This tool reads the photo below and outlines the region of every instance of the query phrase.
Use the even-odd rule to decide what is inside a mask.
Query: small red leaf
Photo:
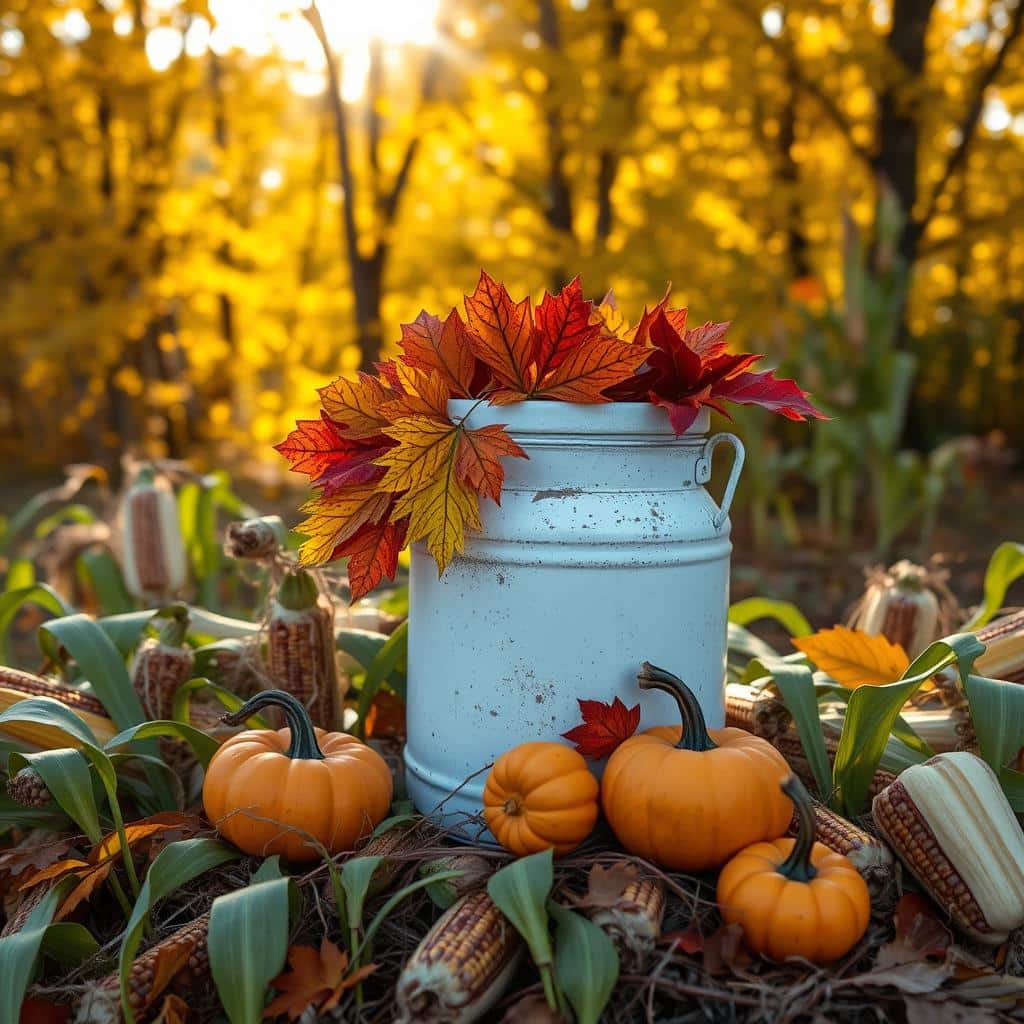
[[[712,392],[716,398],[723,398],[738,404],[755,405],[774,411],[791,420],[802,421],[807,418],[828,419],[825,415],[812,404],[807,395],[793,380],[776,378],[772,370],[761,372],[744,372],[716,384]]]
[[[612,704],[591,700],[578,699],[583,723],[561,735],[576,745],[576,750],[585,757],[595,760],[609,756],[619,745],[635,733],[640,721],[640,704],[628,709],[617,696]]]

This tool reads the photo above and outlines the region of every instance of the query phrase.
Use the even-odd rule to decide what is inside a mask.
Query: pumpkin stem
[[[221,721],[229,725],[238,725],[254,714],[268,706],[278,707],[282,710],[291,735],[291,743],[286,753],[289,758],[298,759],[316,759],[323,760],[325,756],[319,747],[312,722],[306,709],[293,695],[281,690],[267,690],[255,694],[239,709],[222,717]]]
[[[671,673],[644,662],[640,673],[637,678],[640,689],[658,689],[670,694],[678,704],[682,721],[682,731],[680,739],[676,745],[676,749],[702,752],[714,749],[718,746],[710,737],[703,714],[696,696],[683,681]]]
[[[792,881],[809,882],[818,874],[817,870],[811,862],[810,857],[816,834],[813,801],[802,782],[794,775],[789,775],[779,786],[795,805],[798,819],[798,830],[794,845],[788,857],[777,868],[778,873]]]

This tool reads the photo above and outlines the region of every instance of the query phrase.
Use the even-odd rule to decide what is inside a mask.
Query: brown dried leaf
[[[636,865],[620,860],[608,868],[596,863],[591,867],[588,877],[588,890],[586,896],[573,900],[578,907],[607,908],[617,906],[626,887],[637,879],[639,873]]]
[[[906,1018],[907,1024],[993,1024],[1001,1018],[995,1013],[976,1006],[969,1006],[944,998],[939,1000],[905,999]]]
[[[733,974],[752,963],[752,958],[743,945],[743,932],[740,924],[734,923],[722,926],[704,940],[703,949],[703,961],[705,969],[711,974]]]
[[[566,1018],[556,1011],[551,1010],[543,996],[539,994],[535,994],[524,997],[510,1006],[500,1020],[500,1024],[564,1024]]]
[[[875,965],[876,969],[883,969],[935,958],[944,959],[953,937],[935,913],[933,907],[927,899],[917,893],[905,893],[898,902],[895,913],[896,933],[894,939],[880,949]]]
[[[284,972],[272,981],[272,986],[281,993],[264,1011],[264,1019],[286,1014],[294,1022],[311,1006],[320,1011],[325,1011],[335,1007],[346,989],[353,987],[374,971],[377,965],[366,965],[348,973],[349,955],[325,937],[319,951],[307,946],[292,945],[287,953],[290,971]]]

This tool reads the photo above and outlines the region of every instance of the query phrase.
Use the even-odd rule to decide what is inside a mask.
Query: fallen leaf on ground
[[[611,704],[593,700],[577,699],[584,722],[561,735],[575,745],[577,751],[588,759],[597,760],[608,756],[623,742],[635,733],[640,721],[640,704],[628,709],[617,696]]]
[[[671,945],[674,941],[677,948],[688,954],[695,954],[703,950],[705,939],[703,934],[697,929],[691,928],[663,933],[659,939],[659,944]]]
[[[566,1018],[558,1012],[550,1009],[542,995],[537,994],[524,997],[508,1008],[498,1024],[564,1024]]]
[[[845,688],[854,689],[862,685],[884,685],[897,681],[910,665],[909,658],[903,648],[880,635],[870,635],[862,631],[839,626],[822,630],[810,636],[792,639],[793,645],[807,656],[819,669]]]
[[[739,924],[734,924],[723,925],[705,939],[702,947],[704,967],[711,974],[732,974],[752,963],[752,957],[743,945],[743,931]]]
[[[291,970],[283,973],[272,981],[273,987],[281,994],[265,1008],[264,1019],[287,1013],[290,1020],[296,1020],[311,1006],[322,1012],[335,1008],[344,991],[356,985],[376,969],[375,964],[365,965],[349,973],[349,954],[324,937],[319,952],[310,946],[294,945],[289,948],[287,960]]]
[[[184,1024],[189,1020],[190,1009],[187,1003],[177,995],[171,994],[165,998],[158,1014],[154,1019],[153,1024]]]
[[[588,890],[585,896],[575,899],[575,903],[578,907],[605,908],[617,906],[626,887],[638,878],[638,870],[636,866],[624,861],[620,861],[607,868],[597,863],[592,866],[588,875]]]
[[[895,925],[896,933],[893,940],[881,948],[875,963],[876,969],[885,969],[907,963],[918,962],[932,958],[944,959],[952,939],[950,932],[937,916],[930,902],[924,897],[915,893],[906,893],[900,898],[895,911]]]

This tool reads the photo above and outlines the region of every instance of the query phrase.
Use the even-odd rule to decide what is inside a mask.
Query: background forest
[[[695,319],[732,319],[734,340],[794,374],[834,419],[809,429],[751,415],[738,423],[753,452],[744,491],[756,540],[797,540],[797,506],[823,531],[847,539],[868,519],[880,554],[911,522],[924,543],[952,487],[969,494],[980,467],[1009,465],[1024,434],[1024,0],[800,0],[765,5],[754,0],[324,0],[312,6],[280,0],[7,0],[0,28],[0,455],[11,476],[87,459],[116,470],[121,453],[194,458],[276,486],[285,473],[271,445],[317,406],[316,385],[373,363],[421,308],[446,309],[473,287],[481,264],[519,293],[554,289],[578,272],[593,298],[611,287],[631,320],[671,282]]]

